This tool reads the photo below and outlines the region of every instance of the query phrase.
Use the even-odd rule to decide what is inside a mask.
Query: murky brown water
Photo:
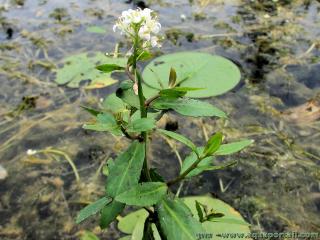
[[[252,231],[320,231],[320,125],[319,121],[320,53],[320,1],[314,1],[260,1],[239,0],[221,1],[215,0],[149,1],[152,9],[159,11],[161,21],[167,37],[163,44],[162,53],[190,50],[201,51],[228,57],[241,67],[244,79],[234,90],[224,95],[209,100],[231,115],[228,121],[185,119],[174,115],[169,117],[179,122],[179,130],[201,144],[205,135],[220,130],[230,139],[245,137],[255,139],[255,145],[246,151],[233,157],[240,160],[239,166],[214,173],[205,173],[193,183],[187,181],[180,195],[202,194],[210,192],[234,206],[252,225]],[[98,106],[100,98],[116,89],[117,85],[101,90],[70,89],[54,84],[54,69],[61,64],[63,58],[73,54],[96,51],[111,52],[121,37],[112,33],[112,24],[121,11],[131,7],[123,1],[110,0],[74,1],[46,0],[2,1],[0,42],[0,163],[8,172],[8,177],[0,182],[0,239],[78,239],[80,230],[93,230],[105,239],[116,239],[120,236],[113,225],[111,230],[101,233],[94,227],[98,221],[93,219],[79,226],[75,225],[74,218],[83,205],[95,199],[103,193],[104,178],[98,170],[105,160],[114,156],[128,144],[120,139],[103,134],[84,131],[80,125],[90,117],[79,108],[80,104]],[[168,145],[163,139],[155,137],[150,153],[154,165],[168,178],[177,173],[178,163]],[[50,147],[64,152],[73,160],[80,174],[80,183],[76,181],[73,171],[66,160],[59,155],[40,155],[36,158],[27,158],[26,149],[45,149]],[[85,30],[92,25],[101,26],[107,30],[107,34],[90,33]],[[295,109],[311,99],[315,99],[307,107]],[[177,146],[183,158],[188,150]],[[59,11],[52,15],[55,8],[64,8]],[[126,51],[126,43],[121,50]],[[181,15],[187,18],[182,22]]]

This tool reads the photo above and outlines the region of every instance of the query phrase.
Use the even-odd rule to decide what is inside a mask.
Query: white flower
[[[31,156],[32,155],[36,154],[37,152],[37,151],[32,149],[28,149],[27,151],[27,155]]]
[[[130,9],[126,11],[122,12],[122,14],[116,23],[113,27],[113,31],[120,30],[120,33],[132,38],[135,38],[137,35],[143,42],[143,47],[159,47],[160,45],[158,42],[159,38],[154,35],[159,33],[161,29],[161,25],[158,21],[157,17],[151,9],[146,8],[142,10],[140,9],[134,10]]]

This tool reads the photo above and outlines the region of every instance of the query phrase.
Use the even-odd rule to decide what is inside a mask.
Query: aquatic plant
[[[81,210],[76,220],[78,224],[96,213],[101,213],[100,227],[105,228],[121,214],[126,206],[136,206],[142,209],[142,217],[136,218],[139,223],[138,231],[124,229],[132,235],[139,233],[141,237],[131,239],[157,239],[182,240],[199,238],[209,228],[205,227],[207,222],[221,222],[227,224],[246,224],[241,217],[237,219],[226,217],[224,213],[212,210],[212,203],[208,205],[211,200],[201,197],[187,200],[180,198],[173,193],[171,187],[189,178],[196,176],[205,171],[212,171],[222,169],[237,163],[229,162],[222,165],[214,165],[214,157],[236,153],[252,143],[252,139],[223,144],[224,136],[219,131],[211,136],[204,146],[198,146],[185,136],[172,131],[158,128],[156,123],[167,111],[172,110],[182,115],[194,117],[209,117],[228,118],[224,112],[207,102],[194,99],[187,97],[187,93],[204,90],[197,86],[197,82],[191,81],[196,86],[188,86],[182,85],[193,74],[189,72],[186,76],[172,67],[167,73],[165,85],[163,75],[159,81],[161,88],[152,96],[145,98],[143,82],[148,85],[148,79],[144,79],[138,67],[138,62],[152,59],[151,48],[161,47],[159,34],[161,26],[155,13],[151,9],[138,10],[124,11],[114,27],[114,31],[118,30],[131,41],[132,46],[126,65],[116,63],[99,65],[97,69],[105,74],[109,74],[114,71],[126,71],[129,80],[121,82],[116,94],[108,97],[105,104],[107,109],[99,110],[83,107],[95,117],[95,121],[84,125],[85,129],[106,132],[125,137],[132,141],[129,147],[113,161],[109,161],[107,167],[107,179],[105,187],[106,191],[105,196]],[[191,153],[182,163],[179,175],[172,179],[167,181],[148,163],[147,152],[150,136],[154,132],[173,139],[183,144],[190,149]],[[206,55],[202,61],[198,60],[200,71],[197,72],[197,80],[203,76],[206,80],[209,74],[203,66],[209,67],[205,61],[210,61]],[[229,61],[220,62],[218,75],[227,70],[226,76],[234,74]],[[192,60],[193,54],[187,54],[185,61]],[[145,77],[149,77],[149,73],[145,73]],[[177,79],[183,75],[182,81]],[[196,210],[197,216],[192,215]]]

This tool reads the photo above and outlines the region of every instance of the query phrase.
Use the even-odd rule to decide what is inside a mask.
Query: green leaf
[[[137,223],[140,219],[144,219],[141,221],[144,222],[149,215],[149,214],[145,209],[141,209],[130,213],[124,217],[120,217],[117,227],[121,232],[128,234],[132,234]]]
[[[80,211],[76,219],[76,222],[77,224],[83,221],[89,217],[97,213],[109,203],[111,202],[111,199],[107,197],[104,197],[87,206]]]
[[[143,239],[144,232],[144,228],[146,219],[140,218],[137,222],[134,228],[132,233],[131,240],[136,240],[134,239],[138,240]]]
[[[230,219],[235,219],[241,222],[245,222],[239,213],[233,208],[229,205],[222,201],[218,199],[213,198],[209,196],[195,196],[183,198],[184,203],[189,207],[195,217],[198,219],[197,214],[196,206],[195,205],[195,201],[198,201],[201,205],[206,206],[207,209],[213,209],[215,212],[224,214],[223,218]],[[214,233],[212,240],[221,240],[221,235],[231,233],[237,233],[246,235],[250,233],[250,229],[246,225],[242,224],[233,224],[221,222],[216,222],[206,221],[201,224],[207,233]],[[230,239],[239,240],[244,238],[236,237],[234,235],[233,239],[231,236],[224,239],[228,240],[232,240]]]
[[[217,133],[213,135],[208,141],[203,152],[203,155],[206,156],[210,156],[218,150],[222,142],[223,136],[221,133]]]
[[[205,232],[201,225],[201,223],[194,219],[190,210],[182,201],[177,199],[176,200],[164,199],[159,205],[157,209],[158,211],[161,228],[167,237],[168,240],[194,240],[197,238],[197,234]]]
[[[231,162],[223,165],[215,166],[208,166],[210,165],[204,166],[200,166],[198,165],[197,169],[200,171],[206,171],[219,170],[224,169],[235,165],[239,162],[235,161],[233,161]]]
[[[174,132],[161,129],[157,129],[158,132],[176,140],[184,144],[190,148],[193,151],[197,153],[197,148],[192,141],[182,135],[178,134]]]
[[[82,105],[81,107],[80,105],[80,107],[89,113],[94,116],[96,116],[102,113],[101,111],[88,107]]]
[[[244,140],[242,141],[225,144],[222,144],[218,150],[213,154],[215,155],[227,155],[235,153],[240,151],[246,147],[250,145],[255,141],[252,140]]]
[[[103,131],[108,131],[115,135],[122,135],[122,133],[113,115],[109,113],[102,113],[97,115],[97,122],[92,124],[91,123],[85,124],[83,126],[84,129],[98,131],[105,132]]]
[[[95,234],[89,231],[85,231],[82,235],[80,239],[81,240],[100,240]]]
[[[144,160],[145,154],[145,145],[137,141],[134,141],[127,150],[115,159],[114,164],[110,169],[110,173],[108,179],[107,177],[106,190],[108,196],[115,197],[120,194],[124,192],[137,185],[141,174],[141,171]]]
[[[169,88],[173,88],[175,86],[177,78],[177,74],[174,68],[170,68],[169,80],[168,85]]]
[[[117,97],[115,93],[114,93],[105,98],[105,99],[102,104],[104,109],[109,111],[115,114],[120,113],[128,113],[129,111],[127,108],[127,104],[126,104],[118,97]]]
[[[166,194],[167,190],[167,186],[165,183],[161,182],[145,182],[147,183],[142,183],[133,187],[127,191],[117,196],[115,199],[120,202],[124,203],[128,205],[143,206],[150,206],[158,203]]]
[[[203,212],[201,204],[197,201],[195,201],[197,213],[199,218],[200,223],[201,222],[203,222],[204,218]]]
[[[109,158],[107,162],[103,167],[102,170],[102,174],[106,176],[108,176],[110,172],[109,169],[112,168],[113,164],[114,166],[114,160],[111,158]]]
[[[170,98],[160,97],[153,102],[152,107],[156,109],[163,110],[172,109],[179,113],[183,115],[196,117],[207,116],[215,116],[223,118],[226,118],[226,114],[224,112],[208,103],[192,99],[184,98],[180,98],[178,99],[174,98]]]
[[[174,89],[162,89],[164,90],[160,90],[159,94],[161,97],[176,98],[182,97],[186,95],[187,91],[177,91]]]
[[[190,172],[186,177],[193,177],[200,174],[204,171],[206,171],[202,168],[206,168],[211,166],[213,161],[213,157],[211,156],[210,156],[203,159],[202,160],[195,169]],[[180,172],[180,174],[181,174],[187,170],[192,164],[198,160],[198,159],[197,155],[193,152],[188,155],[183,162]],[[200,148],[197,148],[198,153],[201,155],[204,149],[203,147],[198,147]]]
[[[98,52],[90,55],[86,54],[79,54],[68,57],[63,60],[64,66],[56,70],[57,72],[55,82],[60,85],[67,84],[68,87],[73,88],[79,88],[81,81],[89,80],[92,82],[84,88],[88,89],[101,88],[109,86],[117,82],[117,80],[111,77],[111,73],[105,74],[96,69],[96,65],[101,63],[101,62],[113,64],[124,65],[126,64],[126,58],[114,58],[108,57],[103,54]]]
[[[106,33],[106,30],[104,28],[97,26],[90,26],[86,28],[86,31],[91,33],[104,34]]]
[[[154,168],[150,168],[150,176],[152,181],[157,182],[165,182],[165,181],[161,175],[155,170],[158,170]]]
[[[239,83],[241,76],[238,67],[228,59],[218,56],[205,53],[195,52],[178,52],[180,53],[167,54],[154,59],[145,68],[143,72],[143,78],[147,81],[144,83],[150,87],[145,97],[149,97],[157,93],[161,88],[158,82],[160,81],[163,88],[168,88],[168,73],[172,67],[174,68],[177,74],[177,84],[182,87],[189,86],[196,86],[204,90],[193,92],[188,92],[187,97],[203,98],[220,95],[229,91]]]
[[[156,124],[155,120],[150,118],[141,118],[133,121],[128,124],[127,129],[128,132],[143,132],[151,130],[155,128],[156,127],[155,123]]]
[[[208,221],[215,222],[230,224],[232,225],[235,224],[247,226],[250,226],[250,224],[249,224],[243,220],[239,219],[230,218],[222,217],[216,218],[218,217],[210,217],[208,220]]]
[[[127,104],[137,109],[140,109],[140,103],[138,95],[135,95],[135,94],[132,88],[133,87],[129,88],[127,87],[130,85],[124,84],[116,91],[116,96],[126,103]]]
[[[146,61],[152,58],[152,54],[149,52],[144,50],[138,55],[137,60],[138,61]]]
[[[120,66],[116,64],[102,64],[104,65],[100,65],[95,68],[100,71],[105,73],[109,73],[115,71],[123,70],[126,68],[121,66]]]
[[[111,222],[115,220],[118,215],[122,212],[125,206],[125,204],[114,201],[112,201],[112,202],[103,208],[101,213],[100,222],[100,227],[103,229],[107,227]]]

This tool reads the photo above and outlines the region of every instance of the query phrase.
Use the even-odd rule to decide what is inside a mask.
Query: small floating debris
[[[303,124],[310,123],[316,121],[320,119],[320,96],[315,97],[317,98],[312,99],[305,103],[297,107],[294,107],[283,112],[283,116],[285,120],[299,124]]]
[[[1,165],[0,166],[0,180],[3,180],[7,178],[8,177],[8,173],[6,169]]]

